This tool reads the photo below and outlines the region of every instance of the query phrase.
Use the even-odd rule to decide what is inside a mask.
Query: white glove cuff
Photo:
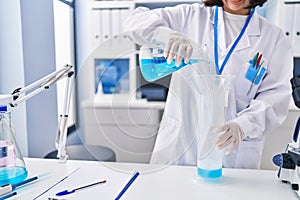
[[[156,45],[160,45],[164,47],[168,42],[174,33],[175,34],[181,35],[180,34],[173,30],[168,28],[162,27],[158,28],[154,32],[151,40],[151,44]]]

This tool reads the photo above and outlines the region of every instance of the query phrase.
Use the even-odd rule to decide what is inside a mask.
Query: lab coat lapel
[[[250,37],[257,36],[261,35],[260,34],[259,21],[259,17],[257,13],[254,13],[254,14],[247,28],[245,33],[239,42],[236,48],[235,47],[235,51],[239,51],[247,48],[251,46],[251,44]],[[219,52],[219,58],[227,54],[233,43],[226,49],[225,38],[225,30],[223,14],[223,9],[220,8],[219,11],[218,15],[219,19],[218,26],[218,46],[221,50],[221,52]],[[212,29],[210,33],[210,38],[211,36],[212,41],[214,41],[214,28],[213,30],[214,22],[214,15],[215,9],[214,12],[211,12],[210,21]]]
[[[251,44],[250,37],[256,37],[260,35],[259,21],[259,17],[257,13],[254,13],[253,17],[252,17],[251,21],[250,21],[245,33],[242,37],[239,43],[235,49],[235,51],[239,51],[248,48],[254,44]]]

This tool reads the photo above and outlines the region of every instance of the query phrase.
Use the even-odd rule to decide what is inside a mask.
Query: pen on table
[[[65,190],[57,193],[56,196],[62,196],[70,194],[75,192],[76,191],[87,188],[93,186],[100,184],[106,183],[106,180],[105,180],[91,184],[87,185],[71,190],[72,191]]]
[[[16,188],[22,186],[38,179],[38,176],[37,176],[30,178],[20,182],[13,184],[8,184],[1,186],[0,187],[0,195],[3,195],[13,191]]]
[[[57,182],[49,188],[47,189],[36,197],[35,196],[34,200],[40,197],[46,193],[50,190],[57,185],[62,182],[73,174],[80,169],[79,167],[77,168],[68,175],[63,178]]]
[[[115,199],[115,200],[119,200],[123,195],[126,191],[132,184],[136,179],[139,175],[140,173],[136,171],[128,182],[121,191]]]
[[[14,193],[6,194],[5,196],[1,196],[0,199],[0,200],[4,200],[13,196],[17,195],[17,192],[12,192]]]

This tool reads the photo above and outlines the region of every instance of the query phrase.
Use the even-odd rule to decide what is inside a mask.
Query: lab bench
[[[81,190],[62,197],[70,200],[74,199],[78,200],[85,199],[114,199],[126,184],[135,170],[139,171],[140,175],[123,195],[121,199],[136,200],[141,199],[145,200],[162,199],[167,199],[180,200],[185,199],[192,200],[196,199],[223,200],[237,200],[241,199],[246,200],[261,199],[284,200],[282,199],[294,200],[298,199],[296,193],[292,190],[290,185],[283,183],[277,179],[277,171],[265,170],[233,169],[223,169],[223,177],[219,181],[209,182],[197,179],[197,168],[194,166],[171,166],[125,163],[108,163],[93,161],[79,161],[69,160],[65,163],[58,163],[58,161],[53,159],[46,159],[24,158],[28,171],[30,177],[43,174],[50,172],[49,176],[36,181],[26,186],[16,190],[17,194],[14,199],[32,199],[47,190],[38,200],[48,200],[48,197],[55,197],[55,193],[68,189],[68,190],[99,181],[106,180],[106,183]],[[61,182],[48,191],[51,186],[59,181]],[[68,175],[70,175],[62,181],[61,180]],[[72,175],[69,174],[77,169]]]

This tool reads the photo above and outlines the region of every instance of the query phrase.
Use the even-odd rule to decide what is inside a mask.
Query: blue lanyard
[[[218,46],[218,29],[217,31],[218,23],[218,6],[216,6],[214,18],[214,46],[215,60],[216,70],[218,75],[222,74],[222,73],[227,62],[232,53],[236,47],[238,43],[244,34],[249,23],[255,11],[255,9],[252,9],[240,33],[236,39],[234,43],[230,49],[223,62],[221,68],[219,66]]]

